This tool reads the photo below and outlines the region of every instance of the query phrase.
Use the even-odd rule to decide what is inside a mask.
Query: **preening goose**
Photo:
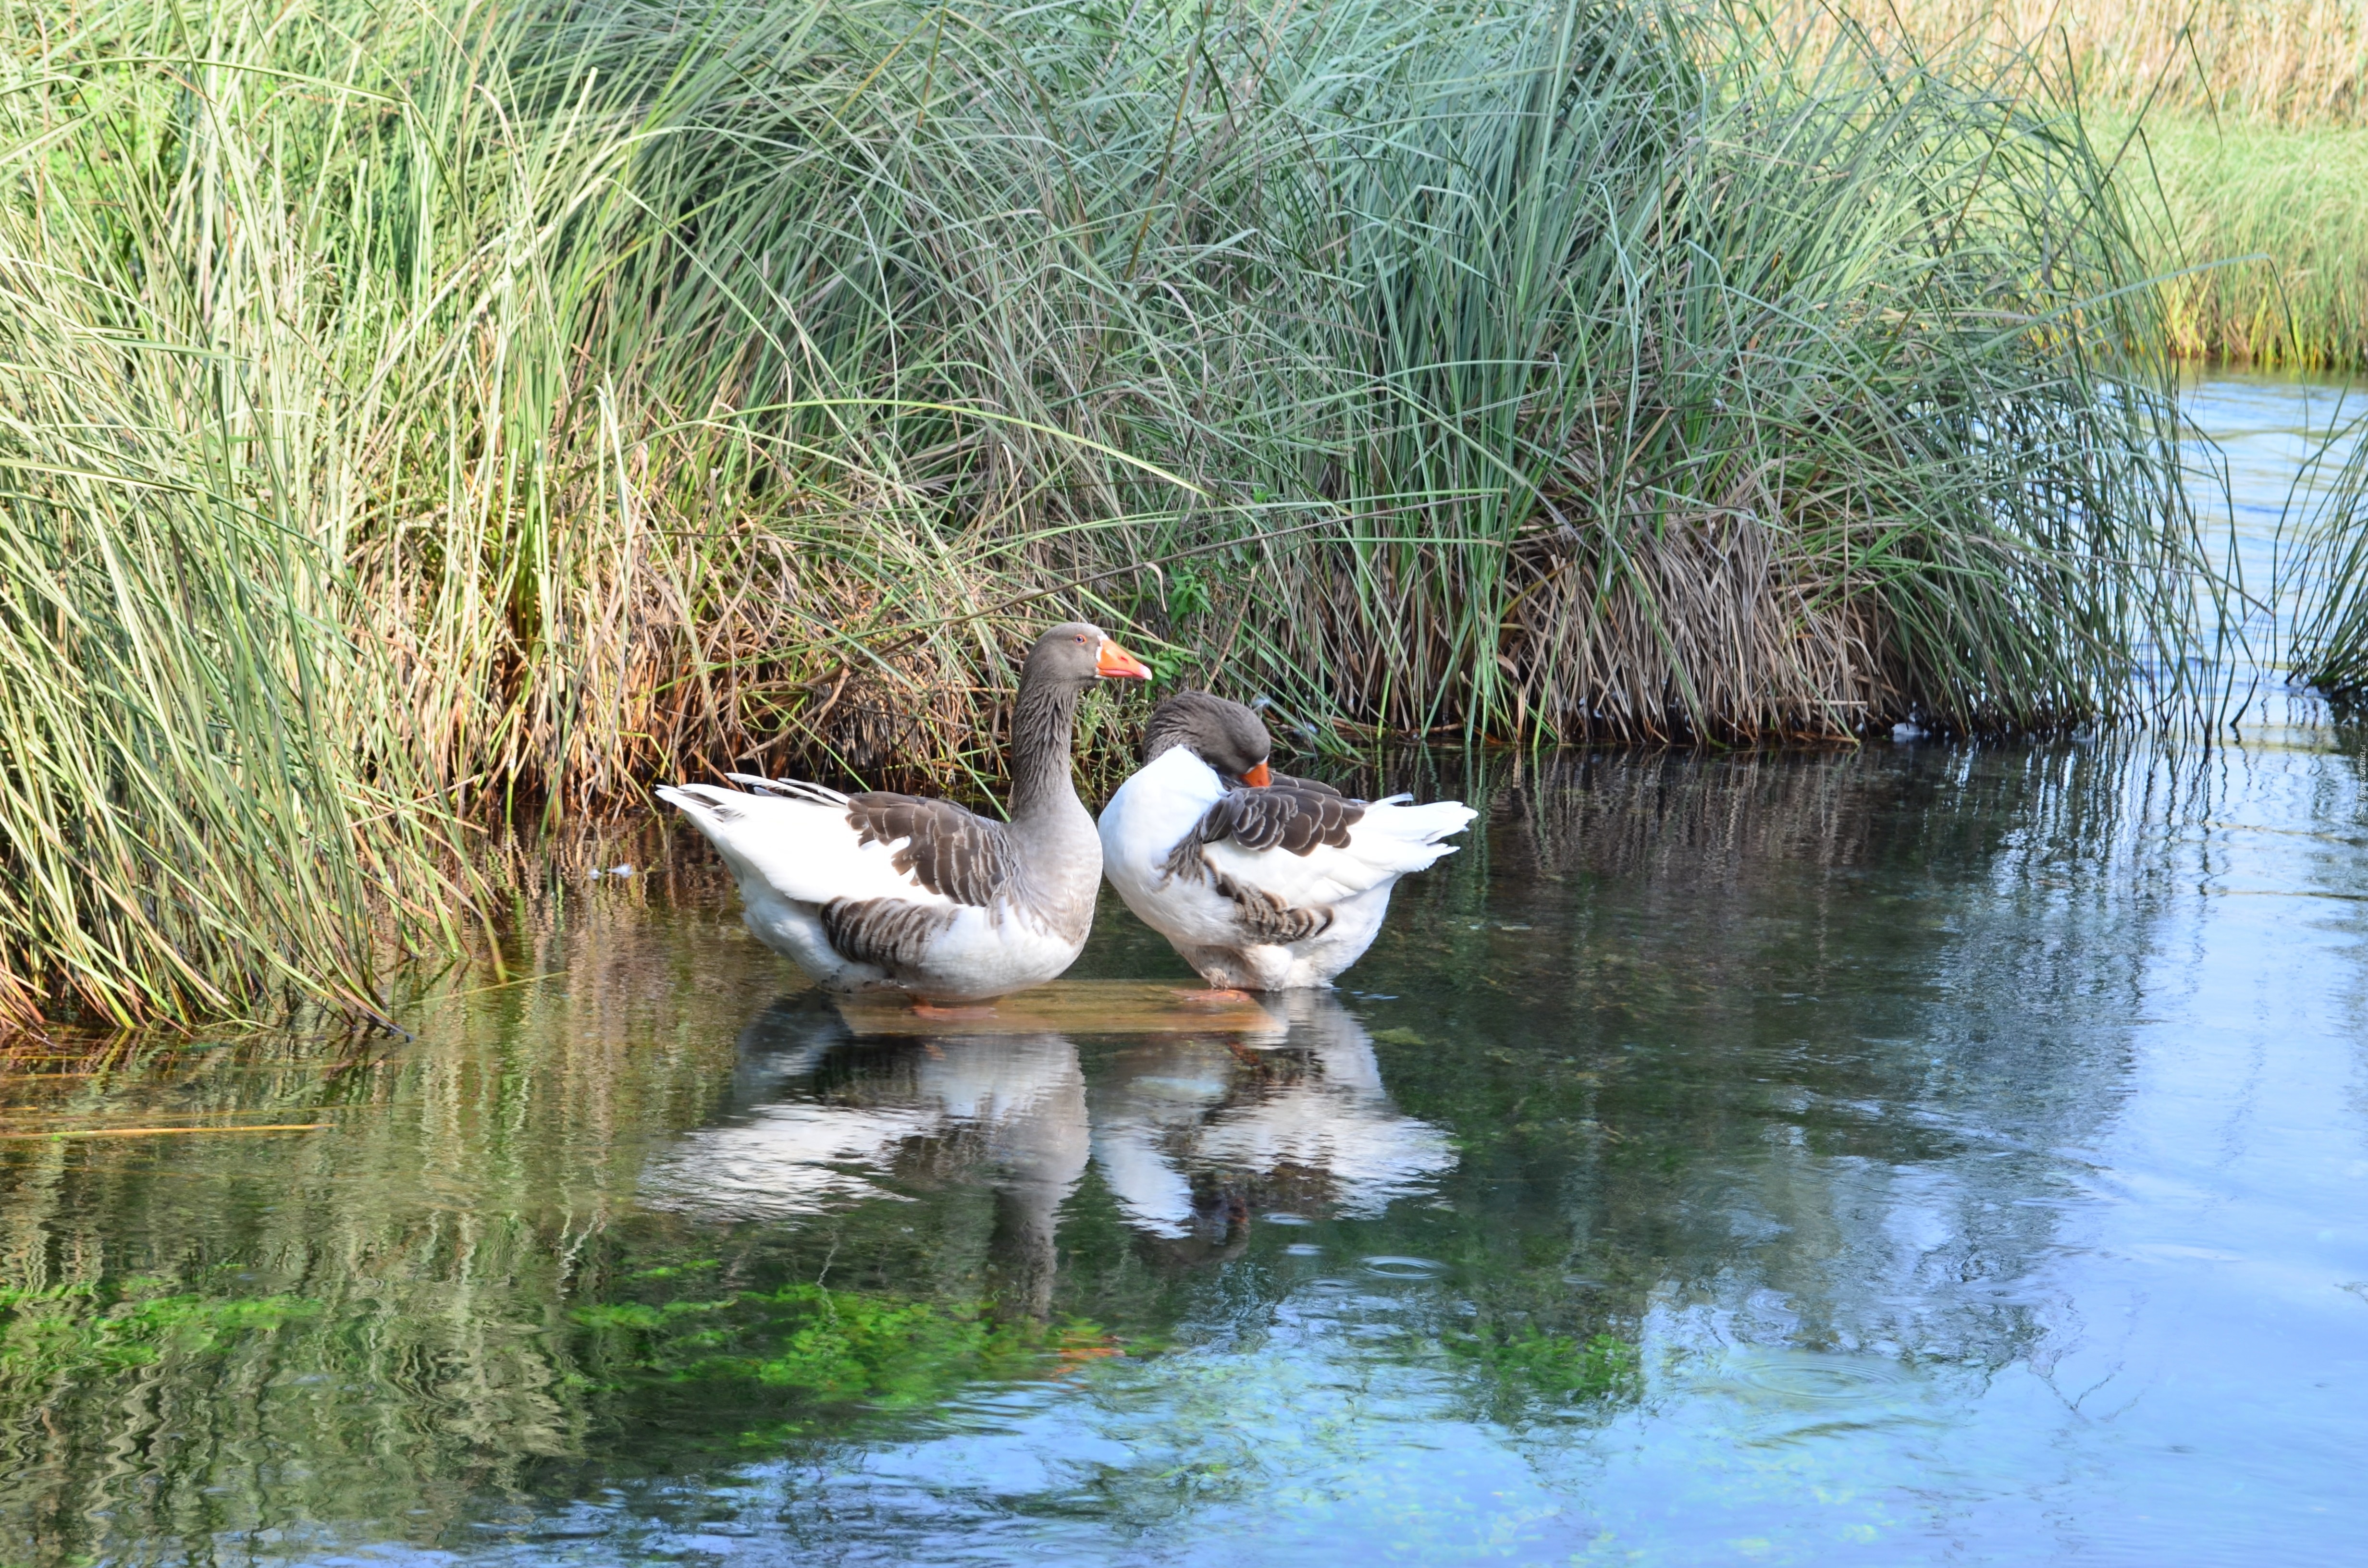
[[[1072,964],[1088,936],[1102,858],[1094,824],[1074,791],[1071,753],[1075,709],[1084,690],[1099,678],[1150,678],[1149,669],[1094,626],[1072,622],[1052,628],[1036,642],[1023,666],[1013,721],[1011,814],[1008,823],[986,819],[951,802],[886,792],[848,795],[807,783],[728,775],[750,792],[689,783],[661,788],[656,794],[681,809],[718,849],[736,879],[749,930],[833,991],[901,989],[927,1006],[977,1002],[1051,981]]]
[[[1105,871],[1131,910],[1163,935],[1212,986],[1264,991],[1326,985],[1367,950],[1381,927],[1395,881],[1453,851],[1440,841],[1463,828],[1476,813],[1457,801],[1415,805],[1404,795],[1372,802],[1346,799],[1328,786],[1274,774],[1267,764],[1271,744],[1262,722],[1242,704],[1190,691],[1165,699],[1153,713],[1144,749],[1144,766],[1120,788],[1099,819]]]

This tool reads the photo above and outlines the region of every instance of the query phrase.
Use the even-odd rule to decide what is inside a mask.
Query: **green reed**
[[[2314,369],[2368,367],[2368,132],[2356,128],[2289,129],[2156,116],[2146,124],[2146,142],[2169,222],[2155,267],[2166,277],[2164,311],[2173,347],[2181,357]]]
[[[2332,697],[2356,717],[2361,698],[2368,692],[2368,415],[2354,398],[2339,406],[2340,421],[2307,460],[2300,479],[2301,505],[2289,505],[2287,520],[2298,556],[2292,572],[2301,589],[2300,608],[2289,642],[2290,673]]]
[[[222,72],[211,102],[160,65],[147,72],[148,101],[128,102],[62,61],[12,59],[6,97],[13,185],[0,215],[0,1028],[60,1012],[100,1024],[239,1010],[283,989],[371,1010],[373,967],[408,941],[451,939],[450,836],[403,748],[384,743],[384,665],[350,631],[357,603],[344,552],[351,474],[336,459],[343,429],[319,328],[334,309],[311,293],[329,278],[301,229],[320,191],[287,188],[220,127],[269,82]]]
[[[0,927],[9,1017],[71,1006],[122,1021],[245,1006],[279,978],[359,1002],[400,944],[450,942],[433,912],[469,906],[448,823],[635,807],[655,778],[744,762],[974,788],[998,774],[997,721],[1026,628],[1073,612],[1123,629],[1177,678],[1271,696],[1322,734],[1439,730],[1474,738],[1841,738],[1909,716],[1964,729],[2050,725],[2184,702],[2178,652],[2203,638],[2162,326],[2122,199],[2079,115],[2024,62],[1987,53],[1900,64],[1850,40],[1812,51],[1756,11],[1511,0],[952,8],[898,0],[374,7],[332,0],[284,11],[137,1],[6,23],[7,367],[0,520],[10,654]],[[1123,716],[1098,701],[1087,727],[1107,752]]]

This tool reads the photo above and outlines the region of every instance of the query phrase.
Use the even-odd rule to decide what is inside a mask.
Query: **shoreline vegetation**
[[[2317,126],[2368,123],[2368,14],[2356,0],[1854,0],[1831,7],[1808,0],[1779,0],[1779,16],[1788,31],[1825,40],[1857,32],[1877,51],[1912,57],[1963,53],[1995,62],[2027,62],[2076,91],[2088,105],[2260,126]]]
[[[2145,124],[2145,144],[2167,213],[2165,237],[2153,245],[2154,273],[2165,278],[2163,312],[2170,350],[2180,358],[2257,369],[2351,372],[2368,369],[2368,130],[2357,126],[2294,127],[2210,122],[2157,115]]]
[[[1782,23],[1797,36],[1830,43],[1855,30],[1877,52],[2026,62],[2050,78],[2055,95],[2083,104],[2098,143],[2123,177],[2152,275],[2165,278],[2163,310],[2170,353],[2262,369],[2368,370],[2368,6],[2358,0],[1898,0],[1897,5],[1845,0],[1834,9],[1816,3],[1786,5]]]
[[[476,848],[500,828],[633,808],[658,778],[736,766],[962,790],[993,783],[1025,629],[1079,614],[1141,643],[1165,679],[1263,695],[1319,734],[1516,741],[1843,741],[1900,722],[1991,732],[2208,710],[2192,671],[2217,642],[2211,557],[2180,485],[2176,306],[2151,278],[2155,218],[2116,174],[2119,133],[2029,45],[1903,49],[1745,6],[1459,0],[946,7],[902,0],[225,5],[140,0],[10,12],[0,64],[7,185],[0,243],[0,1025],[177,1021],[308,995],[374,1017],[391,964],[463,945],[497,901]],[[1089,705],[1087,749],[1118,756],[1125,719]]]

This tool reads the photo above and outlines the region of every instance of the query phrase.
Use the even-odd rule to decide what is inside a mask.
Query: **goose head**
[[[1097,627],[1079,621],[1053,626],[1041,635],[1031,648],[1022,666],[1022,687],[1064,687],[1079,692],[1101,679],[1151,679],[1153,671]]]
[[[1247,707],[1204,692],[1186,691],[1170,696],[1157,705],[1148,724],[1142,757],[1146,764],[1175,745],[1186,746],[1224,778],[1263,788],[1270,782],[1270,737],[1259,717]]]

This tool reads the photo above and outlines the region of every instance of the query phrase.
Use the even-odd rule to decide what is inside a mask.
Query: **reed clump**
[[[2293,571],[2302,591],[2288,649],[2290,673],[2335,699],[2340,712],[2356,720],[2368,692],[2368,415],[2353,401],[2337,410],[2343,416],[2305,464],[2296,485],[2301,499],[2292,530],[2298,558]]]
[[[54,62],[45,80],[14,56],[6,97],[11,186],[0,208],[0,1029],[60,1014],[106,1025],[241,1009],[287,992],[372,1010],[375,971],[405,945],[449,945],[467,901],[446,822],[380,720],[388,665],[349,631],[359,601],[347,553],[352,494],[337,379],[311,329],[335,314],[317,293],[333,277],[295,228],[305,192],[241,195],[256,170],[202,131],[210,113],[237,113],[253,78],[224,74],[217,105],[180,88],[187,144],[174,156],[163,104],[128,107]]]
[[[1356,0],[1281,9],[571,0],[262,8],[140,1],[3,22],[11,176],[0,262],[17,361],[0,372],[0,531],[12,676],[0,855],[0,1011],[79,1007],[119,1021],[233,1006],[282,974],[363,998],[379,952],[443,940],[431,912],[469,904],[453,824],[635,804],[655,775],[739,763],[963,786],[994,780],[1002,701],[1027,628],[1074,612],[1124,629],[1172,676],[1269,695],[1319,733],[1662,740],[1844,737],[1909,716],[1962,728],[2048,725],[2176,704],[2200,616],[2165,334],[2123,201],[2079,114],[2026,59],[1891,56],[1853,37],[1806,43],[1759,13],[1534,0]]]

